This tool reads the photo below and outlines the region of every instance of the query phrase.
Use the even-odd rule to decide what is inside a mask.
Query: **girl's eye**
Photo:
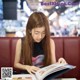
[[[35,34],[40,34],[37,32],[35,32]]]
[[[44,32],[43,34],[45,34]]]
[[[45,32],[41,33],[44,35],[45,35]]]

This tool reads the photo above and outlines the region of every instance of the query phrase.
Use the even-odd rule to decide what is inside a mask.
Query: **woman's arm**
[[[31,74],[38,70],[39,68],[34,66],[26,65],[24,65],[20,63],[21,51],[21,45],[22,47],[21,43],[21,39],[20,38],[17,42],[16,49],[16,51],[14,63],[14,67],[19,69],[26,70]]]
[[[14,67],[17,68],[25,70],[25,65],[23,65],[20,63],[21,51],[21,45],[22,47],[21,43],[21,39],[20,38],[17,42],[16,47],[15,58],[14,63]]]
[[[55,45],[54,40],[50,39],[50,43],[51,51],[51,57],[52,63],[56,63],[56,59],[55,52]]]
[[[55,52],[55,45],[54,40],[50,39],[51,49],[51,53],[52,63],[56,63],[56,59]],[[58,61],[58,63],[67,63],[65,59],[63,58],[59,58]]]

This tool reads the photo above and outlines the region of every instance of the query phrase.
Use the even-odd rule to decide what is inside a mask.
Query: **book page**
[[[36,76],[39,80],[44,78],[49,75],[49,74],[54,73],[61,70],[69,68],[72,69],[70,68],[74,68],[74,67],[68,64],[63,64],[55,63],[57,64],[52,64],[46,67],[42,68],[36,72],[35,76],[36,74]]]
[[[56,71],[56,67],[57,68],[61,69],[58,67],[64,66],[66,64],[62,64],[54,63],[56,64],[52,64],[48,66],[44,67],[39,70],[38,70],[36,74],[39,73],[40,76],[43,76],[41,75],[47,72],[52,69],[55,71]]]

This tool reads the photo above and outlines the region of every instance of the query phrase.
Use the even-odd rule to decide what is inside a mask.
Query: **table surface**
[[[50,79],[53,80],[78,80],[75,78],[62,78],[60,79]],[[33,80],[29,78],[22,79],[20,78],[16,79],[17,78],[11,80]]]
[[[13,75],[13,79],[11,80],[33,80],[32,76],[29,74],[25,75],[27,74],[22,74],[20,75]],[[52,80],[78,80],[75,78],[56,78],[54,79],[49,79]]]

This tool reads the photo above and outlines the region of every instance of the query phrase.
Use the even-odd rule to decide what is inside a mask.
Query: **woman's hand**
[[[63,58],[59,58],[58,63],[62,63],[67,64],[66,60]]]
[[[25,69],[31,74],[35,73],[36,71],[40,69],[41,68],[39,68],[35,66],[31,66],[27,65],[26,67],[25,65]]]

